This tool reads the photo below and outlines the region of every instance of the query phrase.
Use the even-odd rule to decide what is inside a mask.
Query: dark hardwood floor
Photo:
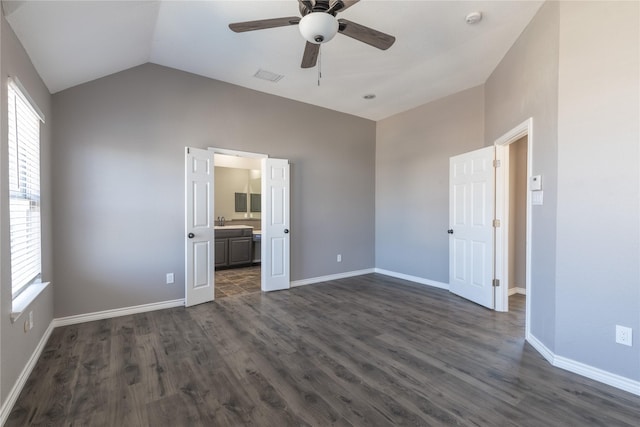
[[[54,332],[5,425],[100,426],[319,426],[468,425],[495,426],[639,426],[640,397],[601,384],[550,366],[523,338],[524,297],[513,296],[511,313],[495,313],[446,292],[379,275],[367,275],[267,294],[252,293],[190,308],[177,308],[58,328]]]

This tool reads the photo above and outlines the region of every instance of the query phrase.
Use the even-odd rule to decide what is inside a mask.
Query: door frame
[[[509,295],[508,270],[509,208],[509,165],[508,146],[523,137],[527,136],[527,174],[526,215],[526,250],[525,261],[526,265],[525,274],[526,302],[525,325],[525,336],[530,337],[530,324],[532,285],[531,281],[532,231],[532,214],[531,193],[529,189],[529,179],[532,175],[534,138],[533,137],[533,119],[529,118],[498,138],[494,144],[496,148],[496,159],[501,163],[496,172],[496,219],[500,221],[500,227],[495,228],[495,278],[500,280],[501,285],[496,293],[496,311],[508,312]]]

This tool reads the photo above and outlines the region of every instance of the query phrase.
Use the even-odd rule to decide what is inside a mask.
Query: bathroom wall
[[[215,218],[223,217],[227,220],[256,218],[254,219],[260,219],[260,212],[251,212],[251,194],[260,194],[260,178],[251,178],[260,170],[241,169],[216,166],[214,179],[215,185],[215,205],[214,203]],[[246,212],[236,212],[235,208],[235,193],[244,193],[246,196]]]

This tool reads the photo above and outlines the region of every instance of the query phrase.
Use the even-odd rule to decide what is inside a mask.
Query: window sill
[[[44,290],[49,286],[50,282],[45,282],[41,283],[34,283],[29,286],[15,298],[12,302],[11,320],[14,324]]]

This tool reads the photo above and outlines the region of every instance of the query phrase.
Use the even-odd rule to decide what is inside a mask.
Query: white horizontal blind
[[[40,119],[18,87],[10,82],[8,86],[8,102],[9,206],[12,293],[15,297],[30,284],[40,280],[41,272],[41,231],[40,208]]]

